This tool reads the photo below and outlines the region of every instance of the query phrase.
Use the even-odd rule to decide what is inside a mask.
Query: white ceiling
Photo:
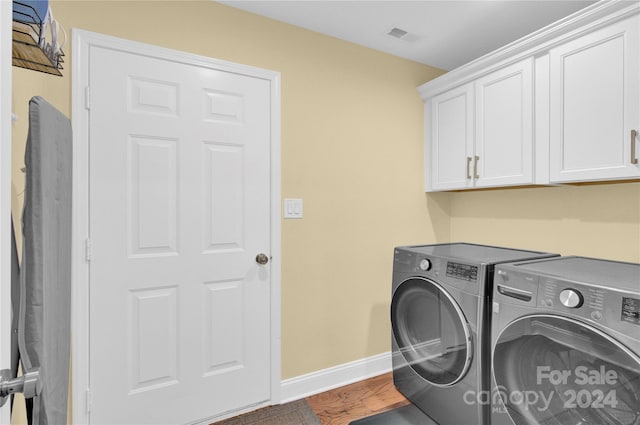
[[[411,1],[393,0],[319,1],[315,0],[293,1],[276,1],[266,0],[254,1],[232,0],[219,2],[227,5],[364,46],[446,70],[451,70],[575,12],[595,2],[579,0],[452,0],[436,1],[415,0]],[[409,32],[399,40],[386,34],[395,27]]]

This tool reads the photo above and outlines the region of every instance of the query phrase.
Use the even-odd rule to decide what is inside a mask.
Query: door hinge
[[[86,262],[90,262],[91,261],[92,253],[92,248],[91,239],[89,238],[88,237],[85,241],[85,258]]]
[[[87,414],[91,412],[92,404],[92,394],[91,389],[87,389],[86,392],[86,412]]]
[[[88,85],[85,89],[85,109],[90,110],[91,108],[91,93],[90,88]]]

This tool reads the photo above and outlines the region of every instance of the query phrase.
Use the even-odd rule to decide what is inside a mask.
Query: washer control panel
[[[579,257],[560,257],[554,258],[497,265],[495,269],[493,295],[494,302],[517,307],[527,304],[531,309],[541,314],[559,315],[597,324],[604,329],[613,329],[617,332],[631,337],[640,343],[640,269],[640,264],[628,263]]]
[[[548,278],[541,280],[542,287],[540,304],[546,307],[552,307],[555,305],[559,305],[563,307],[575,309],[582,307],[595,311],[602,311],[604,302],[605,290],[594,287],[585,287],[583,288],[577,285]]]
[[[538,305],[552,310],[569,311],[576,315],[604,324],[624,323],[640,327],[640,295],[636,296],[630,293],[620,292],[613,290],[608,290],[598,287],[567,282],[551,278],[543,278],[541,282],[541,291],[539,292]]]

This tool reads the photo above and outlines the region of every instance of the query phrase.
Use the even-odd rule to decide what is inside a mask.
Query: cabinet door
[[[427,172],[427,187],[436,190],[463,189],[472,185],[471,174],[471,164],[466,152],[472,152],[473,134],[473,85],[468,84],[433,97],[430,104],[431,116],[430,146],[427,150],[426,164],[430,167],[430,172]],[[431,157],[427,156],[430,151]]]
[[[476,131],[473,167],[476,187],[482,187],[527,184],[533,183],[533,57],[499,70],[475,81],[476,95]]]
[[[630,133],[640,125],[640,43],[639,38],[640,16],[635,16],[576,39],[551,50],[550,55],[550,182],[564,182],[627,178],[640,176],[640,168],[631,156],[633,151],[638,157],[638,140],[632,140]]]

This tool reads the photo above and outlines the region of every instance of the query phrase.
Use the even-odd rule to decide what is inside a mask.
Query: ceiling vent
[[[387,34],[390,36],[400,39],[407,35],[409,33],[408,32],[399,28],[395,27],[394,26]]]

